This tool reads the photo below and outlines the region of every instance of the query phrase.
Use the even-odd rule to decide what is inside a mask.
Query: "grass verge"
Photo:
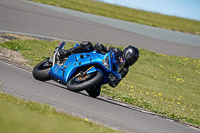
[[[56,133],[61,133],[65,132],[76,133],[103,133],[107,132],[110,133],[114,133],[118,131],[116,131],[102,126],[89,122],[87,118],[85,118],[85,120],[58,112],[53,108],[44,104],[40,104],[35,102],[26,101],[4,93],[0,91],[0,106],[1,104],[0,113],[0,128],[2,133]]]
[[[134,105],[144,108],[157,113],[164,114],[169,117],[190,123],[196,126],[200,126],[200,103],[199,105],[200,97],[200,59],[185,58],[181,57],[164,55],[163,54],[151,52],[146,50],[140,49],[140,57],[138,61],[135,65],[131,67],[128,74],[121,82],[116,88],[112,88],[105,84],[102,88],[102,94],[108,95],[115,99]],[[25,58],[29,60],[30,65],[34,66],[35,65],[49,56],[50,57],[52,56],[52,52],[59,42],[57,41],[26,40],[15,40],[2,43],[1,42],[1,46],[7,48],[14,50],[18,50]],[[75,43],[67,43],[65,49],[71,48]],[[119,47],[117,48],[123,49],[123,47]]]
[[[88,13],[104,16],[117,19],[133,22],[151,26],[177,31],[190,33],[200,35],[200,21],[191,20],[172,16],[164,15],[156,13],[148,12],[140,10],[133,9],[120,6],[103,3],[98,1],[90,0],[39,0],[31,0],[33,1],[47,4],[65,8],[76,10]]]

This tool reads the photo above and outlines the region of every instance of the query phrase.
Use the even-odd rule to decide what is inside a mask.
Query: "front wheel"
[[[50,80],[49,72],[51,68],[52,64],[48,59],[45,60],[36,65],[33,69],[33,70],[32,74],[34,78],[38,80],[45,81]]]
[[[102,81],[104,76],[103,75],[101,72],[98,71],[93,73],[88,74],[83,77],[81,76],[77,76],[77,75],[71,78],[67,84],[67,89],[71,90],[72,91],[79,91],[86,90],[93,87],[97,85]]]

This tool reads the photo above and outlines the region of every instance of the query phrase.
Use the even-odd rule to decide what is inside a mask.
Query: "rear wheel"
[[[71,78],[68,82],[67,85],[67,89],[74,91],[79,91],[86,90],[93,87],[97,85],[101,82],[103,78],[103,74],[101,72],[97,71],[97,72],[92,73],[84,75],[85,76],[81,75],[76,75]]]
[[[45,60],[36,65],[33,69],[33,70],[32,74],[34,78],[38,80],[45,81],[50,80],[49,72],[51,68],[52,64],[48,59]]]
[[[85,91],[90,95],[88,96],[90,96],[95,98],[100,95],[101,90],[101,86],[95,86]]]

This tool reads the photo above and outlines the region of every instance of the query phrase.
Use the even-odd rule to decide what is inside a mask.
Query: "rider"
[[[105,54],[109,52],[111,50],[118,54],[119,61],[120,63],[120,59],[123,58],[125,59],[125,65],[124,63],[119,73],[121,74],[121,78],[124,78],[127,74],[129,70],[129,66],[133,65],[138,59],[139,57],[139,50],[135,47],[130,45],[123,50],[123,51],[117,48],[113,47],[106,47],[102,44],[100,43],[96,43],[93,48],[93,46],[91,42],[87,41],[84,41],[80,43],[81,44],[77,46],[67,50],[62,50],[59,52],[61,59],[65,58],[71,55],[72,54],[86,52],[90,52],[94,50],[96,50],[96,52],[103,54]],[[109,85],[112,87],[116,87],[120,81],[110,82]]]

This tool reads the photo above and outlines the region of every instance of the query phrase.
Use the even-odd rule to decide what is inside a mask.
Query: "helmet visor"
[[[118,71],[120,71],[125,64],[125,59],[123,55],[120,51],[114,50],[113,51],[115,55],[115,61],[114,62],[116,66]]]

